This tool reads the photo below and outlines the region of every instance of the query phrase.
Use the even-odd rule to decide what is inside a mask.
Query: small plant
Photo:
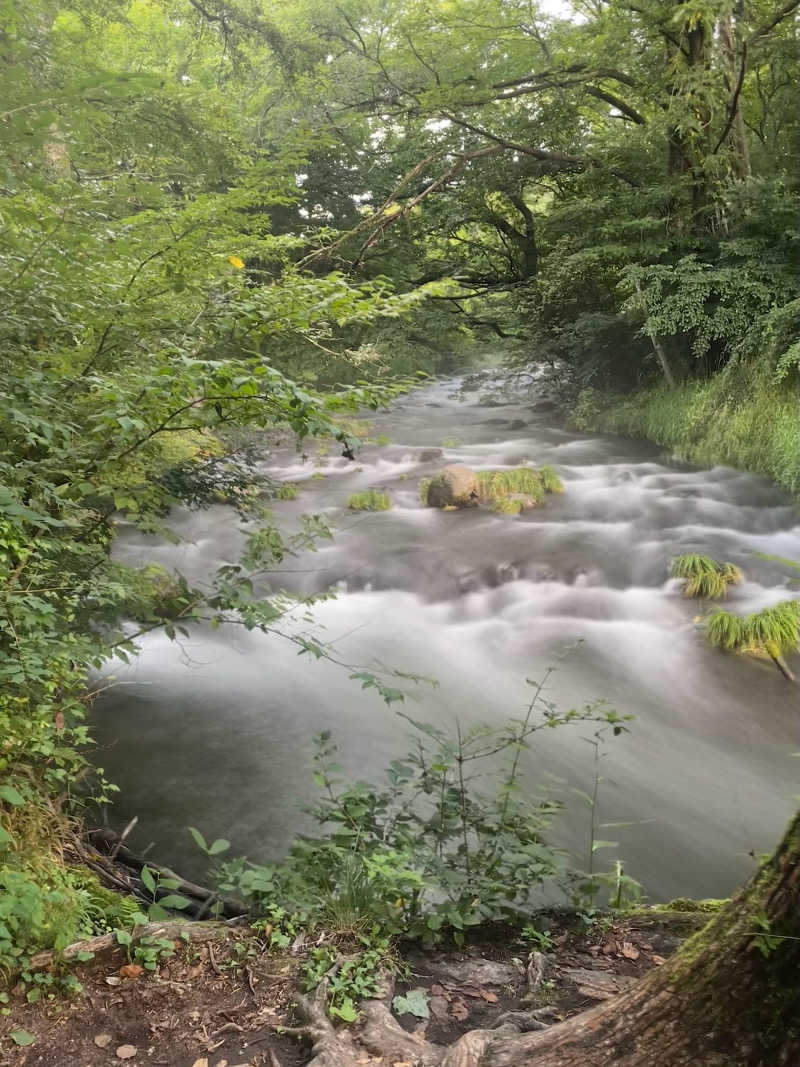
[[[363,949],[353,956],[343,957],[332,945],[314,949],[302,971],[302,988],[304,992],[314,991],[324,980],[326,984],[328,1011],[331,1017],[346,1023],[356,1022],[358,1015],[358,1003],[361,999],[375,996],[378,991],[378,983],[381,969],[396,969],[390,941],[373,930],[371,936],[361,937]]]
[[[462,439],[455,437],[446,437],[441,440],[440,444],[442,448],[455,448],[459,447],[462,443]]]
[[[390,762],[384,786],[344,780],[329,733],[316,738],[314,779],[322,795],[309,811],[320,829],[318,836],[298,836],[284,861],[267,867],[236,860],[221,865],[219,887],[244,899],[275,947],[289,945],[299,926],[321,926],[338,937],[360,940],[368,929],[434,943],[447,936],[463,944],[466,928],[486,921],[516,921],[530,912],[542,883],[557,876],[560,863],[544,838],[551,818],[560,805],[519,785],[520,759],[537,731],[576,722],[603,722],[617,734],[627,729],[624,718],[600,702],[560,713],[542,695],[550,670],[541,683],[531,683],[535,690],[523,717],[500,728],[480,724],[466,731],[457,725],[454,734],[402,715],[413,729],[414,746],[404,758]],[[498,772],[497,758],[507,754],[508,765]]]
[[[298,484],[286,482],[275,487],[272,494],[275,499],[284,500],[293,500],[297,498],[299,494],[299,488]]]
[[[687,597],[710,599],[725,596],[729,586],[740,583],[743,578],[741,570],[731,562],[719,563],[710,557],[697,554],[686,554],[676,558],[673,562],[671,572],[673,577],[685,580],[684,593]]]
[[[350,510],[363,511],[385,511],[390,509],[392,505],[391,500],[387,494],[373,490],[370,490],[352,494],[347,501],[347,506]]]
[[[795,681],[794,674],[785,662],[784,653],[797,652],[800,639],[800,601],[788,600],[744,617],[720,610],[709,616],[705,623],[706,635],[712,645],[726,650],[768,656],[788,680]]]
[[[521,940],[542,952],[548,952],[553,946],[553,942],[552,935],[547,931],[541,931],[531,924],[527,924],[522,929],[520,936]]]

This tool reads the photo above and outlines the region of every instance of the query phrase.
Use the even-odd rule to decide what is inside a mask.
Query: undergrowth
[[[314,778],[322,795],[308,811],[319,829],[318,835],[299,835],[284,861],[272,865],[254,864],[240,858],[220,864],[216,876],[220,891],[245,899],[252,913],[267,918],[272,944],[286,945],[300,926],[317,925],[357,939],[376,927],[385,936],[403,936],[433,944],[446,936],[463,944],[465,928],[489,921],[521,922],[529,915],[545,884],[564,880],[563,860],[545,840],[550,821],[561,806],[532,786],[520,787],[520,757],[536,732],[576,722],[594,722],[618,734],[626,730],[625,718],[600,702],[561,713],[542,698],[539,684],[524,717],[498,728],[480,725],[465,731],[458,726],[454,734],[402,715],[412,728],[413,747],[404,758],[391,761],[383,785],[345,780],[329,733],[317,737]]]
[[[671,449],[678,459],[701,466],[727,465],[764,475],[794,494],[800,487],[800,451],[798,447],[798,407],[796,386],[786,382],[776,383],[769,375],[746,366],[735,365],[707,381],[686,383],[675,388],[655,387],[624,396],[590,388],[581,391],[571,413],[570,423],[577,430],[606,432],[629,436],[642,436]]]

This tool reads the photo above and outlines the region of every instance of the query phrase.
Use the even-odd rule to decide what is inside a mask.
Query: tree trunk
[[[628,993],[542,1033],[494,1040],[474,1063],[476,1067],[688,1067],[795,1067],[800,1061],[800,815],[798,811],[776,853],[716,917],[661,968],[652,972]]]
[[[751,174],[748,137],[740,104],[741,100],[740,93],[746,62],[746,50],[742,48],[730,9],[721,16],[718,24],[720,44],[725,65],[725,81],[730,97],[726,122],[727,138],[730,144],[731,167],[735,176],[742,180]]]
[[[290,1031],[312,1044],[313,1058],[307,1067],[357,1067],[376,1055],[383,1062],[429,1067],[796,1067],[800,1062],[800,811],[773,856],[762,865],[747,885],[665,965],[652,971],[630,991],[555,1026],[535,1032],[519,1033],[543,1024],[522,1025],[516,1018],[539,1013],[506,1012],[494,1029],[469,1031],[447,1049],[428,1042],[422,1034],[404,1032],[387,1008],[393,988],[390,979],[378,997],[362,1003],[363,1025],[360,1032],[336,1032],[325,1012],[326,978],[313,998],[298,997],[297,1006],[305,1024]]]

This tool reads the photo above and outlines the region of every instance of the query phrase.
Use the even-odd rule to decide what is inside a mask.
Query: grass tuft
[[[361,511],[384,511],[388,510],[393,506],[390,498],[387,494],[373,490],[369,490],[353,494],[347,499],[347,507],[352,510]]]
[[[737,566],[729,562],[719,563],[710,557],[697,554],[686,554],[676,558],[673,562],[671,572],[673,577],[685,579],[684,594],[689,597],[712,598],[724,597],[730,585],[741,583],[743,574]]]
[[[706,635],[711,645],[732,651],[768,655],[788,678],[793,677],[783,661],[783,654],[798,651],[800,647],[800,600],[788,600],[742,618],[723,610],[714,612],[706,621]]]
[[[722,464],[762,474],[795,494],[800,487],[800,450],[798,446],[797,391],[788,384],[776,385],[768,366],[736,364],[707,381],[686,383],[674,389],[658,387],[623,396],[591,388],[582,391],[572,411],[571,424],[578,430],[607,432],[632,437],[645,437],[672,450],[678,459],[702,466]]]

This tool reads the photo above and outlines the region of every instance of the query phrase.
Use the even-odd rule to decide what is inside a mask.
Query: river
[[[276,519],[291,530],[305,512],[325,515],[336,537],[286,562],[272,586],[304,595],[335,587],[338,595],[313,609],[319,634],[347,663],[382,663],[439,679],[438,689],[422,686],[405,710],[438,725],[519,717],[531,692],[526,682],[555,665],[546,695],[563,709],[600,697],[634,719],[629,735],[608,741],[600,765],[599,822],[629,824],[596,832],[618,844],[595,855],[600,868],[620,858],[653,898],[725,896],[754,869],[753,856],[772,849],[797,803],[800,779],[799,692],[768,663],[706,648],[695,621],[699,609],[668,576],[671,556],[698,550],[740,565],[747,579],[728,596],[734,611],[752,610],[784,598],[796,587],[788,569],[757,554],[800,559],[799,516],[785,495],[758,477],[726,468],[700,470],[671,462],[645,442],[567,432],[531,401],[507,403],[488,377],[481,388],[461,392],[459,379],[439,380],[370,418],[373,433],[391,442],[363,447],[354,463],[332,453],[305,459],[288,448],[264,455],[263,472],[301,485],[298,499],[275,502]],[[93,714],[99,762],[123,790],[110,815],[117,828],[138,815],[133,847],[153,846],[152,855],[194,873],[201,869],[186,826],[231,839],[234,852],[256,859],[276,858],[304,821],[298,807],[315,792],[311,780],[312,734],[330,728],[350,773],[376,779],[387,761],[404,753],[408,725],[333,663],[312,661],[278,638],[233,628],[195,631],[188,642],[149,634],[132,665],[115,664]],[[418,482],[448,462],[480,470],[528,463],[554,465],[565,484],[564,494],[517,518],[482,511],[442,512],[420,506]],[[130,563],[158,562],[200,582],[220,564],[236,560],[242,541],[237,516],[226,506],[172,514],[171,524],[184,540],[176,546],[121,525],[116,555]],[[547,788],[566,803],[553,835],[582,860],[589,834],[588,809],[572,789],[591,790],[596,772],[589,725],[576,725],[549,732],[526,759],[529,788]],[[388,491],[394,504],[386,513],[351,513],[344,506],[349,493],[370,487]],[[422,451],[441,447],[442,458],[419,462]]]

